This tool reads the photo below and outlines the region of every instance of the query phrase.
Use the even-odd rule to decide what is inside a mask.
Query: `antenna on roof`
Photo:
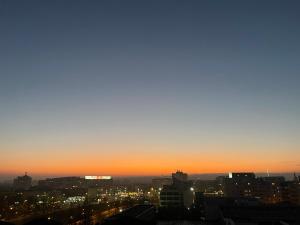
[[[294,173],[294,181],[299,181],[299,178],[297,177],[295,171]]]

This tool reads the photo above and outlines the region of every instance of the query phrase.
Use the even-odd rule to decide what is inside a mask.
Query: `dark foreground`
[[[108,217],[101,222],[93,222],[92,218],[78,221],[71,224],[78,225],[82,224],[123,225],[300,225],[300,206],[284,205],[245,206],[241,206],[216,204],[212,205],[201,208],[194,207],[190,209],[178,208],[157,208],[152,205],[137,205],[122,212]],[[26,225],[64,225],[65,223],[47,218],[40,218],[23,224]],[[4,222],[0,222],[0,225],[13,225],[12,223]]]

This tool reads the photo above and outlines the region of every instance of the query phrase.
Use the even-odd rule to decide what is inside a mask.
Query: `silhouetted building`
[[[256,179],[255,178],[255,174],[253,173],[229,173],[229,176],[224,179],[224,196],[229,197],[237,198],[244,197],[252,197],[254,196],[255,184]]]
[[[261,201],[265,203],[270,203],[274,204],[283,201],[282,196],[282,185],[285,181],[284,177],[280,176],[276,176],[272,177],[267,177],[257,178],[255,184],[254,182],[255,191],[254,196],[260,198]]]
[[[196,191],[198,192],[195,192],[194,203],[194,205],[198,208],[203,208],[204,204],[204,197],[205,199],[204,194],[203,192]]]
[[[26,190],[30,189],[30,188],[32,184],[32,178],[25,173],[25,175],[23,176],[18,176],[18,177],[14,179],[13,184],[14,189],[17,190]]]
[[[85,185],[85,181],[83,178],[77,177],[60,177],[56,178],[48,178],[44,180],[39,180],[38,185],[40,188],[51,189],[57,189],[72,188],[81,187]]]
[[[160,193],[160,206],[163,207],[183,207],[184,205],[183,192],[178,190],[174,185],[165,185]]]
[[[177,171],[176,173],[172,173],[172,178],[173,182],[175,181],[186,182],[188,180],[188,176],[187,173],[183,173],[182,171]]]
[[[288,202],[295,204],[296,204],[300,205],[300,184],[299,177],[296,177],[294,174],[294,180],[292,181],[285,182],[281,184],[282,192],[282,200]]]
[[[184,207],[189,208],[193,203],[194,195],[194,191],[192,187],[192,182],[188,180],[188,176],[187,174],[180,171],[176,171],[178,172],[172,174],[172,184],[170,185],[164,185],[163,188],[160,193],[160,206],[163,207]]]
[[[300,204],[300,184],[299,177],[294,175],[294,181],[285,181],[284,177],[280,176],[255,178],[254,173],[233,173],[224,179],[224,196],[234,198],[251,197],[255,197],[261,200],[263,203],[272,204],[283,202],[287,202],[295,204]]]

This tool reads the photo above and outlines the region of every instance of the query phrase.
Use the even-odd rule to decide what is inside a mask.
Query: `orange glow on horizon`
[[[299,167],[298,162],[290,158],[290,155],[280,148],[274,148],[272,152],[272,158],[266,158],[267,152],[255,146],[258,150],[252,151],[253,146],[244,147],[245,151],[240,151],[240,146],[233,146],[225,147],[221,145],[166,145],[160,144],[154,145],[142,143],[135,143],[134,145],[129,143],[124,144],[92,144],[80,145],[70,148],[61,147],[53,148],[40,148],[44,151],[39,150],[31,151],[24,149],[21,151],[12,151],[4,158],[0,159],[0,174],[21,174],[25,171],[31,174],[54,175],[76,175],[80,176],[87,175],[105,175],[120,176],[131,175],[135,176],[142,175],[168,175],[177,170],[181,170],[190,174],[213,173],[223,173],[243,171],[258,172],[288,172],[299,171]],[[189,149],[189,151],[182,151],[182,149]]]
[[[276,164],[269,164],[270,166],[266,169],[264,163],[248,163],[242,162],[238,164],[236,162],[234,165],[229,163],[212,162],[203,163],[205,162],[199,160],[199,163],[194,163],[182,162],[174,160],[173,162],[167,161],[164,163],[160,161],[149,161],[145,162],[131,161],[124,162],[124,160],[115,160],[109,165],[104,165],[86,162],[87,163],[72,163],[65,165],[61,163],[57,164],[48,163],[31,166],[15,165],[13,170],[1,170],[3,174],[21,174],[26,171],[32,174],[41,174],[48,175],[46,174],[69,175],[99,175],[106,174],[114,176],[122,176],[129,175],[136,176],[140,175],[144,176],[151,175],[168,175],[177,170],[181,170],[190,174],[211,173],[222,173],[246,171],[255,172],[266,172],[267,170],[270,172],[294,172],[295,168],[285,165],[280,166]]]

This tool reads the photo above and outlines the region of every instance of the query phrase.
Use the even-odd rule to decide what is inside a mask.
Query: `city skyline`
[[[87,177],[91,177],[90,179],[94,179],[97,177],[109,177],[118,182],[141,183],[150,183],[154,179],[167,179],[171,178],[170,173],[163,174],[141,175],[110,175],[104,174],[106,175],[100,174],[72,174],[68,173],[64,174],[33,174],[26,172],[22,174],[16,174],[0,175],[0,182],[5,185],[11,185],[16,178],[21,177],[27,176],[31,177],[33,182],[33,186],[35,186],[37,182],[41,180],[54,179],[75,178],[88,179]],[[243,171],[232,171],[234,172],[220,173],[190,173],[189,175],[192,180],[205,181],[209,181],[217,179],[219,177],[229,177],[233,173],[254,173],[257,178],[278,177],[283,177],[287,181],[292,181],[300,172],[282,172],[274,173],[267,171],[263,172]],[[183,172],[180,170],[175,170],[171,172]]]
[[[300,3],[296,1],[253,1],[249,2],[229,1],[223,2],[199,1],[110,1],[72,2],[50,1],[46,3],[38,1],[0,1],[0,153],[0,177],[20,175],[26,171],[34,175],[123,175],[153,175],[168,174],[178,169],[190,173],[221,173],[245,171],[279,173],[279,172],[300,172],[300,87],[300,39],[299,16]]]

